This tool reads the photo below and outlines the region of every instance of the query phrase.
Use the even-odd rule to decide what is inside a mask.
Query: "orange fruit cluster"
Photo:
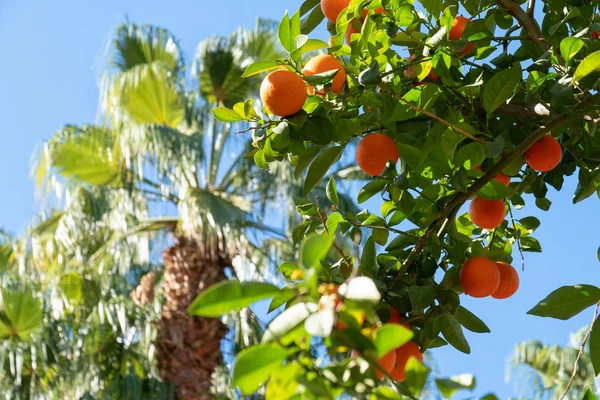
[[[263,81],[260,88],[260,97],[263,104],[269,113],[281,117],[287,117],[298,113],[303,107],[308,95],[325,95],[328,90],[336,94],[340,94],[345,85],[346,75],[343,65],[338,59],[330,55],[319,55],[308,61],[304,68],[303,72],[304,76],[311,76],[334,70],[338,70],[332,81],[330,87],[315,93],[316,91],[314,86],[307,85],[301,76],[283,67],[267,75]]]
[[[518,291],[519,283],[519,279],[518,274],[512,265],[502,262],[494,262],[485,257],[479,256],[469,259],[462,267],[459,274],[459,280],[464,293],[473,297],[480,298],[491,296],[497,299],[505,299],[510,297]]]

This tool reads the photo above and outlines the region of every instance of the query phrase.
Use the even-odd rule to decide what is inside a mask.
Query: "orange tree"
[[[262,113],[250,101],[212,111],[221,122],[249,121],[255,150],[248,154],[261,169],[273,163],[291,163],[303,184],[305,197],[294,199],[303,219],[292,236],[299,245],[299,260],[280,265],[289,283],[284,289],[258,282],[222,282],[203,293],[189,309],[193,315],[216,316],[273,296],[269,311],[284,309],[270,324],[260,344],[244,350],[236,359],[232,378],[244,395],[263,389],[270,398],[335,398],[343,393],[356,397],[384,398],[419,397],[429,371],[421,363],[424,351],[449,344],[465,354],[471,351],[462,331],[487,332],[487,325],[459,304],[462,296],[506,298],[518,291],[518,272],[511,265],[513,252],[541,252],[541,245],[532,235],[541,222],[535,217],[514,218],[513,210],[525,207],[525,196],[541,210],[549,210],[548,185],[560,190],[566,176],[578,174],[579,183],[572,201],[578,202],[600,192],[600,135],[595,133],[600,115],[598,84],[600,61],[599,22],[595,22],[600,2],[564,0],[537,1],[477,0],[306,0],[298,12],[283,17],[278,32],[286,58],[262,60],[247,67],[244,77],[267,73],[261,89]],[[356,143],[356,164],[371,178],[358,193],[359,204],[378,194],[383,200],[380,212],[339,213],[335,180],[327,182],[327,197],[334,206],[324,210],[311,191],[341,157],[353,157],[350,143]],[[565,320],[600,301],[600,289],[589,284],[557,289],[528,313]],[[600,372],[600,325],[586,335],[596,372]],[[328,43],[307,36],[326,18],[331,37]],[[459,381],[437,380],[439,391],[445,395],[469,384]],[[359,254],[351,254],[343,244],[351,241],[361,245]],[[327,356],[315,358],[314,343],[323,343]],[[338,254],[338,262],[327,263],[324,256],[331,250]],[[459,215],[462,206],[469,203],[469,212]]]

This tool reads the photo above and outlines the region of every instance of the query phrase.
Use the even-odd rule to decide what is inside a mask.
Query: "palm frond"
[[[2,289],[2,305],[0,315],[0,338],[16,338],[22,341],[31,341],[32,335],[42,327],[43,310],[41,301],[34,296],[31,288],[17,288],[13,289]]]

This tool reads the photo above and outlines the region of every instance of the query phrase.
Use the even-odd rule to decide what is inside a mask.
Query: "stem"
[[[560,398],[562,400],[565,398],[573,383],[578,369],[578,364],[582,354],[583,354],[585,346],[590,336],[594,326],[599,311],[600,305],[600,300],[596,305],[590,327],[588,331],[581,344],[578,354],[574,363],[573,372],[571,376],[567,386],[564,392]]]
[[[525,259],[521,244],[521,239],[519,233],[519,237],[517,240],[518,249],[521,257],[522,269],[523,272],[525,269]],[[514,230],[516,231],[517,230],[515,220],[512,212],[512,208],[509,203],[509,211]]]
[[[322,224],[327,234],[331,235],[328,228],[327,227],[326,221],[323,213],[319,205],[319,197],[317,196],[314,198],[316,199],[317,211],[318,214]],[[353,268],[352,264],[349,261],[341,248],[336,244],[334,239],[332,243],[332,247],[338,252],[348,267]]]

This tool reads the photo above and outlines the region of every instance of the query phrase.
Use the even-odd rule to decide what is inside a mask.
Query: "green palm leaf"
[[[174,128],[182,122],[184,115],[184,106],[179,94],[172,82],[169,81],[167,72],[154,62],[154,64],[137,66],[125,74],[136,76],[135,83],[131,84],[125,86],[122,99],[122,105],[125,112],[135,122],[139,124],[154,124],[165,125]]]
[[[25,341],[31,340],[31,335],[40,329],[42,325],[43,313],[42,303],[34,297],[31,289],[4,289],[2,292],[2,312],[0,312],[0,338],[7,338],[13,337]]]
[[[119,148],[108,131],[98,127],[90,126],[85,126],[78,128],[70,126],[65,129],[66,133],[58,136],[46,146],[44,159],[38,169],[38,183],[42,181],[44,176],[49,174],[48,165],[60,173],[63,177],[80,180],[92,185],[106,185],[118,183],[123,172],[119,164],[121,157]]]
[[[124,24],[116,28],[116,34],[112,43],[111,66],[121,71],[126,71],[139,65],[159,62],[165,65],[168,69],[176,74],[182,69],[183,61],[177,41],[170,32],[162,28],[148,25]]]

